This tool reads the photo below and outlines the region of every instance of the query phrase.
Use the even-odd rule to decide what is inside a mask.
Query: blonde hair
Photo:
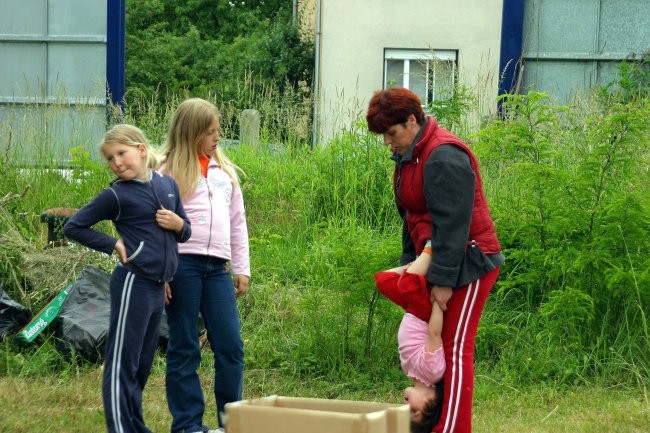
[[[201,174],[199,156],[199,150],[207,134],[211,124],[215,119],[220,120],[220,114],[218,108],[210,102],[200,98],[191,98],[182,102],[177,108],[172,118],[168,131],[166,142],[162,152],[165,163],[164,171],[175,179],[179,187],[181,197],[186,198],[194,193]],[[237,171],[241,171],[235,164],[228,159],[218,145],[212,156],[231,179],[234,185],[239,185]]]
[[[156,168],[161,163],[162,155],[150,146],[144,132],[137,127],[129,124],[117,124],[105,133],[104,137],[100,145],[100,149],[102,153],[106,145],[111,144],[121,144],[134,147],[138,147],[142,144],[147,150],[147,159],[146,163],[148,168]]]

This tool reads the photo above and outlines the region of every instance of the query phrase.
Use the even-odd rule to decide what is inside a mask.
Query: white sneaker
[[[225,432],[224,428],[216,428],[218,429],[208,430],[207,433],[225,433]]]

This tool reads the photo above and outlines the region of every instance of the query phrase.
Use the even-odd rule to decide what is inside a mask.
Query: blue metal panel
[[[598,49],[604,52],[637,53],[647,52],[650,48],[650,0],[636,0],[614,1],[601,1],[600,23],[598,37]]]
[[[564,103],[584,93],[589,87],[595,83],[595,77],[593,68],[591,64],[586,62],[571,62],[551,60],[542,62],[527,62],[526,67],[526,82],[520,93],[526,93],[531,90],[542,90],[549,95],[549,98],[559,103]]]
[[[572,98],[597,84],[607,84],[617,75],[615,65],[628,58],[639,58],[650,50],[650,6],[648,0],[530,0],[525,2],[523,45],[523,83],[522,92],[533,89],[547,93],[561,103],[570,102]]]
[[[74,35],[78,36],[93,35],[106,35],[107,22],[103,11],[106,0],[48,0],[48,34],[57,35]]]
[[[107,87],[110,99],[113,104],[122,106],[125,88],[125,0],[107,0],[107,24],[108,22],[107,35],[106,69]]]
[[[124,92],[124,0],[0,0],[0,152],[10,150],[13,157],[48,163],[40,158],[52,154],[57,161],[65,162],[70,159],[70,148],[80,146],[97,156],[97,144],[105,132],[107,107],[107,88],[111,89],[115,100],[122,100]],[[117,54],[109,54],[109,49],[116,49]]]
[[[28,44],[20,42],[15,42],[8,41],[4,42],[0,42],[0,57],[4,66],[0,66],[0,97],[2,100],[9,101],[11,97],[26,97],[30,95],[34,96],[44,84],[44,80],[46,69],[45,54],[45,50],[42,44],[34,43]]]
[[[501,53],[500,60],[500,71],[499,94],[510,93],[517,87],[517,79],[520,69],[520,62],[522,51],[522,40],[523,28],[524,6],[523,1],[519,0],[504,0],[503,4],[502,21]]]
[[[0,34],[13,35],[41,34],[47,28],[47,9],[42,7],[42,0],[0,0]]]
[[[593,52],[598,21],[598,0],[533,0],[526,2],[525,13],[524,51],[527,57],[536,52],[553,53]]]

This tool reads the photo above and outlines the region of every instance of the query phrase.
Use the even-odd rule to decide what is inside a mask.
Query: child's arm
[[[430,241],[427,242],[423,251],[414,261],[405,265],[395,268],[390,269],[384,272],[393,272],[397,273],[401,275],[405,271],[409,273],[415,274],[426,275],[432,261],[431,254]]]
[[[427,342],[425,345],[425,351],[429,352],[433,352],[439,349],[442,344],[441,334],[442,330],[444,313],[440,307],[436,302],[433,302],[431,315],[429,319],[428,334]],[[421,275],[426,275],[432,261],[431,252],[429,243],[428,242],[424,250],[408,268],[406,272]]]
[[[407,266],[406,272],[414,274],[426,275],[428,271],[432,260],[431,258],[431,254],[427,252],[423,251],[416,259],[416,260]]]
[[[156,215],[156,221],[160,227],[164,229],[173,231],[178,234],[181,234],[184,228],[185,222],[182,218],[172,211],[167,209],[162,208],[157,210]]]
[[[122,239],[118,239],[114,247],[114,251],[118,254],[119,261],[123,264],[124,264],[128,263],[128,259],[125,246]]]
[[[66,223],[64,227],[64,235],[68,238],[97,251],[111,255],[115,248],[118,239],[91,228],[100,221],[114,219],[118,211],[117,201],[113,192],[109,189],[105,189],[90,202],[77,211]]]
[[[427,343],[425,345],[425,351],[429,352],[433,352],[437,350],[441,347],[442,343],[441,333],[442,331],[444,313],[443,312],[438,304],[434,302],[432,306],[432,311],[431,316],[429,320],[428,335]]]
[[[176,199],[167,210],[161,203],[161,208],[157,210],[155,218],[161,228],[172,231],[176,234],[176,240],[179,242],[186,242],[191,236],[191,226],[188,218],[183,206],[177,184],[172,178],[168,177]]]
[[[393,272],[401,275],[411,264],[407,264],[401,266],[389,269],[383,272]]]

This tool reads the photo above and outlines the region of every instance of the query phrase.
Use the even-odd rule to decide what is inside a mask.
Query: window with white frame
[[[457,58],[457,52],[453,50],[398,49],[384,49],[384,88],[395,86],[400,86],[410,89],[418,95],[425,106],[434,101],[443,101],[449,99],[453,96],[456,78]]]

